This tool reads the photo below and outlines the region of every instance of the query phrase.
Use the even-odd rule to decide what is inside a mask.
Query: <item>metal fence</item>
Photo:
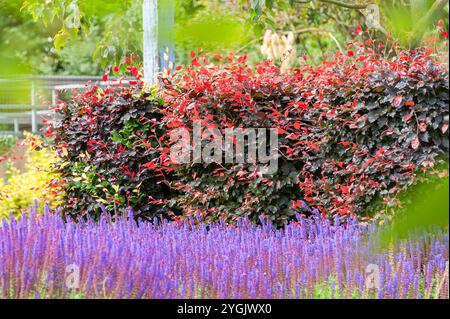
[[[0,135],[10,135],[21,136],[25,130],[35,133],[39,133],[40,128],[44,125],[43,121],[52,114],[48,107],[55,104],[60,97],[60,93],[69,89],[76,89],[83,88],[88,82],[98,82],[99,85],[107,85],[107,82],[101,82],[101,77],[91,76],[34,76],[30,75],[20,76],[0,75]]]

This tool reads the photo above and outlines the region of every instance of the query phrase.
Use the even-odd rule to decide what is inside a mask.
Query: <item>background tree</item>
[[[300,12],[305,9],[313,11],[319,11],[330,8],[333,10],[326,15],[332,18],[339,25],[351,24],[356,16],[343,13],[347,10],[353,10],[357,12],[354,14],[360,18],[364,18],[367,27],[384,33],[387,31],[397,36],[404,46],[411,47],[419,46],[426,33],[433,30],[436,24],[439,19],[448,20],[448,0],[333,0],[253,0],[251,4],[250,19],[255,22],[255,27],[259,32],[267,25],[275,26],[276,15],[277,11],[282,10],[286,11],[292,7],[296,12]],[[350,19],[341,19],[349,16]]]
[[[354,38],[358,26],[370,31],[363,36],[373,38],[384,38],[388,33],[405,47],[414,47],[433,37],[437,38],[439,45],[445,43],[448,26],[448,0],[250,0],[175,0],[175,59],[177,64],[190,62],[190,51],[200,49],[216,53],[235,52],[248,54],[250,64],[268,57],[260,51],[264,41],[264,32],[269,29],[280,37],[293,33],[294,42],[289,65],[296,66],[305,58],[314,63],[319,63],[328,56],[342,49],[348,41]],[[113,65],[132,52],[140,55],[142,46],[142,1],[72,0],[0,0],[0,25],[2,29],[0,53],[3,73],[80,74],[100,74],[107,65]],[[283,54],[274,61],[281,64],[285,58]],[[13,65],[18,66],[17,70],[10,69]]]

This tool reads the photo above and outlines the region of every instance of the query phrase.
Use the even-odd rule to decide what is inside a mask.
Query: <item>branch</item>
[[[349,4],[341,1],[333,0],[317,0],[320,2],[332,4],[350,9],[358,9],[358,10],[367,8],[367,4]]]

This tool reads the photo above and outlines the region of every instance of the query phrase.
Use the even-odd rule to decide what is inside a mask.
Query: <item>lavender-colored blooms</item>
[[[236,226],[227,226],[221,223],[207,227],[192,220],[181,223],[160,221],[135,223],[130,211],[113,222],[108,214],[96,221],[64,222],[57,212],[52,212],[46,205],[43,216],[36,213],[39,204],[35,203],[28,215],[22,215],[20,220],[0,221],[0,298],[259,298],[449,298],[447,264],[449,252],[448,230],[424,234],[418,239],[403,242],[385,251],[377,252],[372,241],[376,227],[364,226],[350,220],[341,225],[338,220],[331,223],[317,215],[311,221],[298,216],[296,221],[281,230],[274,230],[269,223],[259,227],[241,219]],[[366,268],[370,263],[379,266],[379,287],[366,286]],[[79,270],[79,287],[67,286],[68,279],[71,274],[66,268],[75,264]]]

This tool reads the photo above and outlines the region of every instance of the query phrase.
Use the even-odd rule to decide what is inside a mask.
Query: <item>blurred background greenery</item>
[[[329,55],[343,48],[349,40],[355,37],[355,31],[358,26],[371,31],[363,36],[374,38],[384,37],[387,31],[404,46],[417,46],[425,39],[436,37],[437,44],[441,45],[447,40],[445,33],[448,27],[448,0],[339,0],[186,0],[175,0],[175,59],[177,64],[189,62],[189,52],[199,48],[216,53],[233,51],[248,54],[250,64],[268,57],[260,52],[264,41],[265,30],[270,29],[281,37],[292,32],[294,36],[293,53],[290,62],[291,67],[301,62],[301,58],[306,57],[314,63],[319,63]],[[115,64],[123,57],[133,52],[140,55],[142,44],[142,2],[133,0],[0,0],[0,74],[43,74],[98,75],[109,65]],[[373,4],[378,4],[379,12],[371,12]],[[283,57],[274,57],[278,62],[282,62]]]
[[[398,197],[401,207],[392,215],[393,217],[379,228],[376,238],[381,248],[387,247],[393,242],[397,242],[402,239],[419,236],[425,231],[429,232],[447,228],[449,224],[449,187],[448,163],[441,169],[440,174],[428,176],[428,178],[418,183],[406,191]]]

